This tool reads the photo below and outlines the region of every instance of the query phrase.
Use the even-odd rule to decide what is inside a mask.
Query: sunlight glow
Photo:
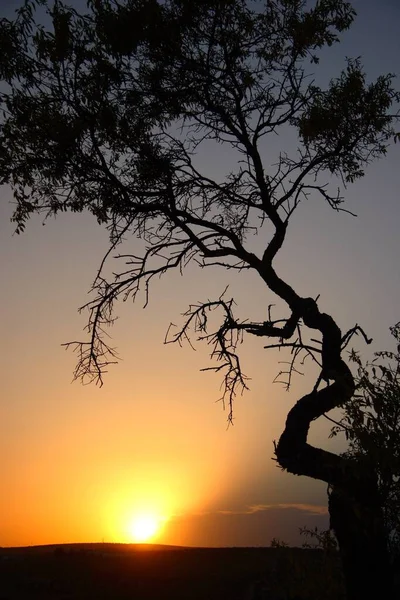
[[[153,515],[137,515],[132,521],[130,525],[129,530],[133,540],[138,543],[144,543],[150,541],[158,532],[160,528],[160,519],[159,519]]]

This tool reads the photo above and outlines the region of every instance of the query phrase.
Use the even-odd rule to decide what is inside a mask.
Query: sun
[[[135,542],[140,543],[145,543],[151,540],[157,533],[160,527],[160,522],[158,518],[152,515],[137,515],[132,521],[129,528],[132,538]]]

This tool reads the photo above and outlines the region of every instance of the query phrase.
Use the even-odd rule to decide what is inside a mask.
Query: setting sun
[[[154,516],[150,515],[141,515],[134,518],[131,524],[130,528],[130,532],[134,541],[142,543],[150,541],[155,535],[158,531],[160,526],[160,522],[158,518]]]

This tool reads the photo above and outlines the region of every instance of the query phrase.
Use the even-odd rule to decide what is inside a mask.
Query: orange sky
[[[106,233],[86,215],[68,215],[42,226],[40,219],[33,219],[23,236],[12,236],[10,190],[2,188],[0,210],[1,335],[0,472],[0,546],[87,541],[131,541],[130,526],[136,513],[153,512],[163,523],[156,542],[193,545],[268,545],[274,535],[296,543],[298,525],[326,525],[326,485],[283,473],[272,460],[274,439],[279,437],[288,408],[312,385],[315,372],[297,380],[290,394],[272,382],[283,356],[262,350],[262,339],[248,339],[243,346],[244,371],[251,377],[251,390],[236,402],[234,426],[226,430],[226,416],[217,400],[220,394],[218,376],[198,370],[209,365],[208,348],[196,344],[197,351],[162,344],[169,322],[177,323],[190,302],[219,296],[227,283],[238,301],[240,315],[260,320],[266,317],[266,306],[275,300],[252,275],[189,269],[183,279],[177,272],[154,284],[149,307],[144,311],[140,302],[118,307],[119,320],[111,333],[123,361],[110,368],[103,389],[71,383],[75,355],[63,349],[60,343],[79,338],[86,319],[75,310],[87,300],[86,294],[107,243]],[[399,304],[400,281],[398,263],[400,248],[398,232],[399,147],[394,147],[386,160],[369,168],[367,177],[348,190],[349,208],[359,214],[359,219],[335,214],[314,199],[302,207],[289,229],[288,244],[277,261],[277,268],[304,295],[321,295],[320,307],[334,315],[344,330],[359,322],[376,341],[375,350],[389,343],[388,327],[400,319]],[[382,72],[398,70],[400,13],[396,2],[354,2],[360,16],[357,25],[325,64],[336,74],[344,55],[363,55],[367,71],[372,77]],[[319,422],[312,432],[311,441],[335,450],[342,448],[337,440],[325,441],[330,425]],[[229,164],[229,153],[218,155],[218,169]],[[216,168],[216,156],[209,155],[210,168]]]

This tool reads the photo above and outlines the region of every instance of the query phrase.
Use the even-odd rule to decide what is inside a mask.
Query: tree
[[[289,472],[326,481],[331,489],[329,504],[332,526],[339,542],[349,599],[377,595],[389,580],[388,557],[376,477],[354,461],[311,446],[307,441],[310,422],[353,399],[355,380],[341,353],[353,335],[363,331],[357,326],[344,334],[331,316],[319,310],[318,299],[301,297],[274,269],[274,259],[284,243],[290,219],[309,194],[317,194],[335,210],[345,210],[340,192],[332,193],[327,183],[332,176],[345,186],[363,176],[365,164],[383,155],[394,134],[391,107],[400,99],[389,73],[368,84],[360,60],[348,60],[346,67],[324,90],[307,76],[321,49],[338,42],[340,33],[349,28],[356,14],[349,3],[342,0],[268,0],[264,3],[254,0],[89,0],[87,13],[81,14],[57,0],[46,10],[53,26],[48,30],[35,20],[35,6],[46,5],[46,0],[26,0],[14,21],[1,19],[1,75],[6,91],[1,93],[3,112],[0,137],[0,181],[12,186],[17,206],[13,218],[20,233],[33,213],[56,215],[61,211],[90,212],[110,231],[110,252],[128,236],[137,236],[146,247],[141,255],[126,257],[127,265],[109,281],[104,274],[104,259],[97,274],[89,304],[88,340],[74,345],[79,357],[75,375],[101,383],[105,367],[116,358],[104,330],[114,319],[114,305],[118,299],[134,298],[143,287],[147,295],[152,279],[195,262],[201,267],[252,271],[282,301],[280,318],[272,318],[270,306],[266,322],[239,321],[234,314],[234,301],[225,294],[214,300],[190,306],[181,330],[170,332],[170,341],[181,342],[196,333],[211,344],[215,370],[224,374],[225,395],[231,415],[235,394],[247,387],[236,348],[243,334],[272,339],[268,347],[288,347],[292,352],[289,380],[296,363],[307,355],[320,366],[320,375],[313,389],[293,406],[275,451],[278,464]],[[202,170],[195,153],[206,141],[227,146],[237,153],[230,175],[220,181]],[[293,149],[280,152],[275,165],[266,169],[262,149],[266,139],[285,129],[293,131]],[[268,241],[261,254],[254,251],[254,235],[261,232]],[[214,330],[213,311],[222,313],[221,325]]]
[[[344,456],[366,463],[368,469],[373,470],[377,476],[386,532],[392,563],[399,563],[400,557],[400,322],[390,328],[398,350],[376,352],[373,360],[363,363],[359,353],[352,350],[349,359],[357,365],[356,393],[352,401],[344,406],[343,415],[339,423],[332,428],[331,435],[344,434],[348,443],[348,449]]]

